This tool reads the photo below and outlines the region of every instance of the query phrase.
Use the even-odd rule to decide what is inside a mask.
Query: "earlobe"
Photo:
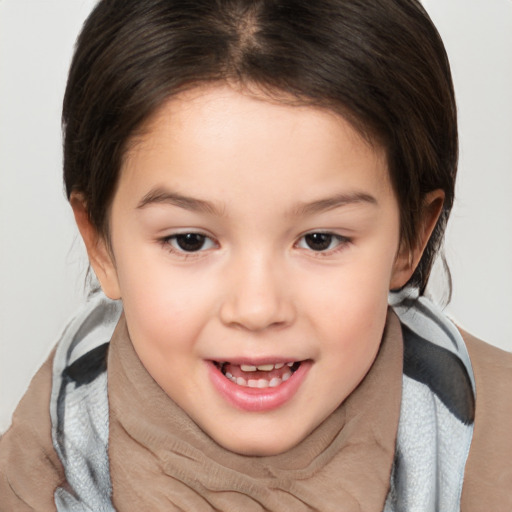
[[[75,220],[87,250],[89,260],[104,292],[110,299],[120,299],[121,297],[115,264],[113,257],[104,238],[93,225],[90,220],[85,199],[81,193],[72,192],[69,200],[73,211]]]
[[[423,205],[422,216],[417,232],[417,239],[415,243],[412,247],[405,247],[405,244],[401,244],[395,260],[392,277],[390,284],[390,290],[396,290],[402,288],[410,279],[419,263],[441,213],[445,196],[444,191],[440,189],[436,189],[426,195]]]
[[[394,263],[393,272],[390,284],[390,290],[397,290],[403,287],[408,282],[412,275],[416,266],[414,263],[413,249],[401,244]]]

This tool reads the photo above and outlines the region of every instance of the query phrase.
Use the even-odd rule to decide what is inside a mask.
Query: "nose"
[[[220,318],[225,325],[236,327],[255,332],[263,331],[272,327],[283,327],[291,324],[295,317],[295,309],[290,288],[286,286],[286,274],[273,258],[253,255],[247,258],[240,258],[240,261],[233,263],[228,270],[229,276],[224,283],[226,292],[220,308]]]

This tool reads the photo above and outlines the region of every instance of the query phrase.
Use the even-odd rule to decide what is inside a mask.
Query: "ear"
[[[418,230],[417,239],[414,247],[406,247],[402,243],[395,260],[390,286],[391,290],[399,289],[407,283],[413,274],[420,261],[426,246],[435,227],[442,210],[445,196],[444,191],[440,189],[436,189],[426,195],[423,205],[422,212],[422,216]]]
[[[121,297],[116,268],[113,256],[104,237],[97,230],[90,221],[86,200],[81,193],[72,192],[70,198],[70,204],[74,214],[75,220],[87,250],[89,260],[104,293],[111,299],[119,299]]]

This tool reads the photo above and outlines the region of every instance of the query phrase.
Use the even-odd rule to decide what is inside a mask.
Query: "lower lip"
[[[251,388],[237,385],[225,377],[216,365],[212,362],[208,360],[209,375],[212,382],[217,391],[229,402],[234,406],[242,410],[253,412],[258,412],[269,411],[282,406],[293,398],[303,382],[312,364],[311,362],[307,361],[302,362],[297,370],[292,374],[290,378],[276,387],[270,388]]]

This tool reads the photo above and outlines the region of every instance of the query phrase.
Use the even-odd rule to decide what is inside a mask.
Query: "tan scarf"
[[[359,386],[331,416],[297,446],[282,454],[269,457],[243,456],[224,449],[203,432],[165,393],[146,371],[133,349],[124,318],[120,320],[111,342],[108,363],[108,390],[110,409],[109,453],[114,507],[121,511],[205,511],[244,512],[268,510],[277,512],[318,510],[323,512],[382,511],[389,487],[401,401],[403,352],[400,325],[394,313],[390,312],[379,354],[368,374]]]

